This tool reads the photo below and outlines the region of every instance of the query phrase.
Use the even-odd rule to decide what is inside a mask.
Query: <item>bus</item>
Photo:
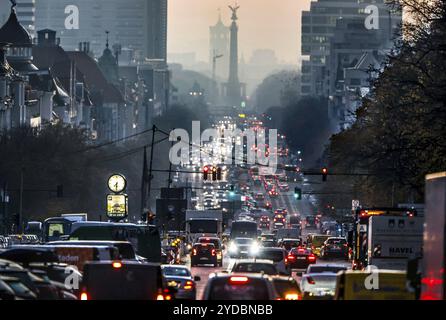
[[[237,221],[232,222],[230,238],[232,239],[239,238],[246,238],[257,239],[258,235],[257,227],[257,223],[253,221],[241,220]]]
[[[360,208],[355,211],[355,226],[353,232],[353,241],[350,245],[352,248],[352,256],[353,264],[352,268],[355,270],[360,270],[364,268],[368,265],[368,229],[370,217],[383,215],[388,216],[403,216],[410,217],[417,216],[417,211],[413,209],[401,208]]]

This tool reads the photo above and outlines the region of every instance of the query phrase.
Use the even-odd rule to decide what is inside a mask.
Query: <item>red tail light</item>
[[[193,249],[193,254],[194,256],[197,255],[197,250],[195,249]]]
[[[88,294],[86,292],[82,292],[80,298],[80,300],[86,301],[90,299],[88,299]]]
[[[211,252],[212,256],[215,256],[216,254],[216,250],[214,249],[213,248]]]
[[[120,269],[122,267],[122,263],[118,261],[112,263],[113,268],[118,269]]]
[[[308,256],[308,260],[311,262],[317,261],[316,260],[316,256],[312,254]]]
[[[288,260],[295,260],[296,259],[294,255],[288,255],[287,259],[288,257]]]

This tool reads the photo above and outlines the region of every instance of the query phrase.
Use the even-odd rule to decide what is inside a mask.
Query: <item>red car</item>
[[[283,223],[285,226],[286,222],[286,218],[283,215],[279,214],[277,216],[276,214],[274,218],[274,222],[276,222]]]
[[[278,196],[280,194],[274,189],[273,189],[269,191],[269,196],[273,198]]]

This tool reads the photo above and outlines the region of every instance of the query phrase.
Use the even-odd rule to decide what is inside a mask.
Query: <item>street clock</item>
[[[111,176],[108,181],[108,186],[111,191],[115,193],[119,193],[123,192],[126,188],[127,184],[127,182],[124,176],[120,174],[115,174]]]

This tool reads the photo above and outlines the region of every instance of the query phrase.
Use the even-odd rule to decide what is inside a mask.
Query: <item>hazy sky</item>
[[[256,49],[274,49],[278,58],[287,63],[296,64],[300,55],[300,11],[309,9],[310,0],[237,0],[240,7],[238,12],[239,20],[239,53],[244,55],[247,62],[251,56],[252,51]],[[234,4],[234,0],[169,0],[169,12],[168,53],[174,53],[197,52],[197,60],[208,61],[209,53],[209,26],[216,23],[218,16],[218,9],[221,8],[223,21],[226,25],[230,24],[231,13],[227,5]]]

